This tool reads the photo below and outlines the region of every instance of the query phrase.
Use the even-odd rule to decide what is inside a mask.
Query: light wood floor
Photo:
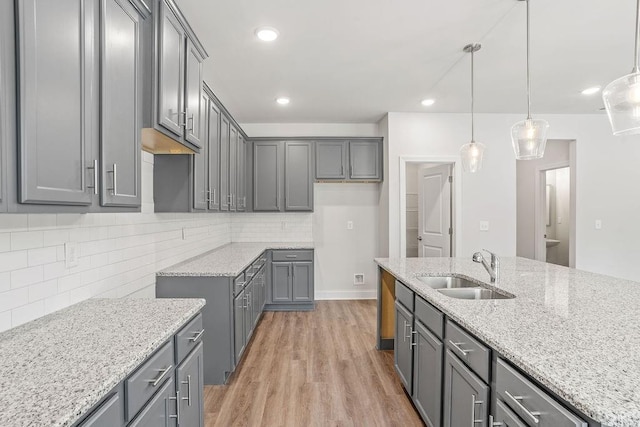
[[[227,426],[423,426],[422,422],[404,392],[393,370],[393,353],[375,350],[376,301],[362,301],[319,301],[314,312],[266,312],[256,330],[252,342],[240,365],[226,386],[206,386],[205,391],[205,427]]]

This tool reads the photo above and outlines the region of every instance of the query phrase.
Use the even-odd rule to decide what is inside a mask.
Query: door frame
[[[400,257],[406,257],[406,167],[407,163],[432,163],[451,164],[453,168],[452,205],[452,219],[453,235],[451,252],[453,257],[458,256],[459,249],[462,248],[462,184],[462,170],[459,156],[399,156],[399,223],[399,249]]]
[[[546,231],[545,212],[546,195],[545,188],[547,171],[570,167],[570,215],[569,250],[569,267],[575,268],[576,254],[576,190],[575,141],[570,141],[570,157],[569,161],[563,161],[544,165],[536,168],[535,172],[536,176],[535,182],[534,205],[535,218],[534,227],[535,260],[546,262],[546,243],[544,237],[544,231]]]

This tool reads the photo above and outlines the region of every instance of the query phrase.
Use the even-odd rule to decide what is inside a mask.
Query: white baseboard
[[[364,289],[360,290],[347,290],[325,291],[320,291],[316,290],[315,295],[315,300],[350,300],[373,299],[377,299],[377,291],[374,289]]]

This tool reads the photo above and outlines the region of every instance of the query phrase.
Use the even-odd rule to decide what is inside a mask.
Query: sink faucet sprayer
[[[499,259],[497,255],[485,249],[482,250],[486,252],[491,255],[490,261],[490,265],[486,260],[481,252],[477,252],[473,254],[472,258],[473,262],[482,263],[482,264],[489,274],[491,279],[491,283],[497,282],[499,278]]]

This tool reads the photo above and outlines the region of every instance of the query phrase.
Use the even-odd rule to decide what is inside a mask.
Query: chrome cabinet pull
[[[187,385],[187,397],[183,397],[182,400],[186,400],[188,406],[191,406],[191,376],[189,375],[187,375],[187,381],[183,381],[180,383]]]
[[[251,292],[247,294],[247,308],[251,307],[252,303],[252,294]]]
[[[247,299],[247,295],[246,292],[243,296],[243,309],[248,309],[248,303],[247,305],[248,300]]]
[[[201,338],[205,330],[206,329],[202,329],[202,330],[196,333],[196,335],[188,339],[190,340],[190,341],[195,343],[197,341]]]
[[[187,131],[192,132],[194,131],[194,114],[191,114],[187,119]],[[188,123],[191,122],[191,127],[188,127]],[[185,111],[185,115],[186,117],[186,113]]]
[[[297,255],[286,255],[286,258],[297,258]]]
[[[93,194],[97,195],[98,193],[98,163],[97,159],[92,161],[93,162],[92,166],[88,166],[87,169],[92,170],[93,170],[93,186],[87,186],[87,188],[93,189]]]
[[[118,195],[117,188],[117,165],[115,162],[113,165],[113,170],[109,171],[106,172],[112,174],[112,182],[113,184],[111,188],[108,188],[109,192],[110,190],[113,196],[117,196]]]
[[[478,400],[476,400],[476,396],[472,394],[472,426],[479,423],[483,423],[483,420],[479,420],[475,419],[476,414],[475,413],[475,409],[476,405],[479,405],[484,403],[484,401]]]
[[[217,205],[216,196],[216,188],[213,188],[213,202],[214,206]]]
[[[407,338],[410,338],[410,334],[408,337],[407,334],[407,327],[411,326],[410,325],[406,320],[403,320],[404,324],[403,333],[403,342],[406,342]]]
[[[501,422],[494,422],[494,418],[493,415],[489,415],[489,427],[496,427],[503,426],[505,425]]]
[[[467,357],[468,353],[472,351],[473,350],[464,350],[459,346],[465,343],[455,343],[451,340],[448,340],[449,344],[455,348],[453,349],[455,349],[463,354],[464,357]]]
[[[417,331],[414,331],[412,328],[411,333],[411,340],[410,347],[418,346],[417,345],[417,339],[414,340],[414,338],[417,334]]]
[[[180,393],[178,389],[175,397],[169,397],[168,400],[172,400],[176,401],[176,415],[169,415],[169,419],[176,419],[177,426],[178,425],[180,425],[180,396],[179,398]],[[167,424],[168,426],[168,421]]]
[[[539,423],[539,419],[537,417],[541,415],[541,413],[536,411],[531,411],[526,408],[520,401],[523,400],[523,396],[514,396],[506,390],[505,389],[505,394],[528,416],[529,416],[534,423],[537,424]]]
[[[146,381],[151,384],[153,388],[154,387],[157,387],[162,381],[166,375],[170,372],[173,367],[174,366],[170,365],[168,367],[163,370],[156,370],[162,373],[157,377],[157,378],[149,380]]]
[[[178,113],[178,126],[182,127],[186,127],[186,118],[187,112],[185,111],[183,111]],[[182,117],[184,117],[184,120],[181,120]]]

